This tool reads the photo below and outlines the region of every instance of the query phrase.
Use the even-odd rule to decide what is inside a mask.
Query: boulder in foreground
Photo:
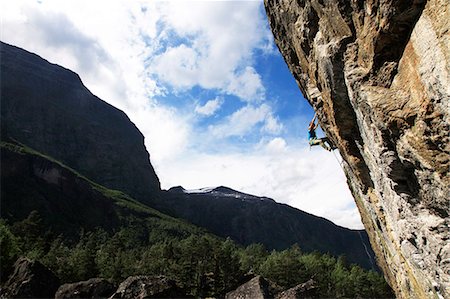
[[[226,294],[225,299],[263,299],[274,298],[275,291],[267,280],[260,276],[257,276],[237,288],[237,289]]]
[[[55,299],[72,298],[107,298],[115,292],[116,288],[112,283],[105,279],[101,278],[93,278],[86,281],[82,281],[74,283],[70,283],[60,286],[58,290],[55,295]]]
[[[117,290],[109,299],[132,299],[155,298],[192,298],[192,296],[188,296],[184,290],[177,286],[176,282],[163,276],[131,276],[122,282]]]
[[[298,285],[294,287],[283,292],[276,296],[276,299],[298,299],[303,298],[301,299],[312,298],[317,298],[317,287],[316,282],[312,279],[311,279],[306,282]]]
[[[0,298],[53,298],[60,282],[54,273],[38,261],[33,261],[25,257],[21,257],[15,262],[13,273],[4,286],[1,292]]]

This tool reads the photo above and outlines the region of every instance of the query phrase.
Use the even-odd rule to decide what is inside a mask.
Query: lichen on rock
[[[349,185],[378,258],[378,262],[399,298],[450,298],[450,216],[449,187],[450,147],[449,141],[450,113],[450,6],[447,0],[369,1],[324,0],[293,1],[265,0],[266,12],[278,47],[305,97],[317,112],[321,126],[329,137],[337,146],[344,160],[343,164]]]

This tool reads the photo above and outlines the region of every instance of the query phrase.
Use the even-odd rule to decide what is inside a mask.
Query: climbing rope
[[[343,164],[343,160],[341,161],[339,161],[338,157],[336,156],[338,155],[336,155],[334,150],[332,150],[332,152],[336,160],[339,164],[342,170],[344,171]]]

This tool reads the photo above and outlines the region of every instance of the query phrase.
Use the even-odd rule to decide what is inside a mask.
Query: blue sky
[[[225,185],[244,192],[269,197],[331,220],[340,225],[353,228],[363,228],[339,164],[340,157],[318,148],[309,148],[306,138],[306,127],[314,113],[301,93],[274,43],[261,1],[96,1],[18,0],[2,2],[1,40],[26,49],[78,73],[87,87],[100,98],[124,111],[145,136],[145,143],[163,188],[180,185],[188,189]]]

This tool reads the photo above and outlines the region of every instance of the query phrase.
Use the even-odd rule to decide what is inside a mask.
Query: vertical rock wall
[[[304,95],[318,114],[320,123],[327,135],[337,146],[344,160],[344,169],[352,192],[378,258],[378,262],[399,298],[450,298],[450,215],[449,187],[450,147],[449,143],[450,111],[450,5],[448,0],[361,1],[351,0],[265,0],[266,11],[277,44]]]

